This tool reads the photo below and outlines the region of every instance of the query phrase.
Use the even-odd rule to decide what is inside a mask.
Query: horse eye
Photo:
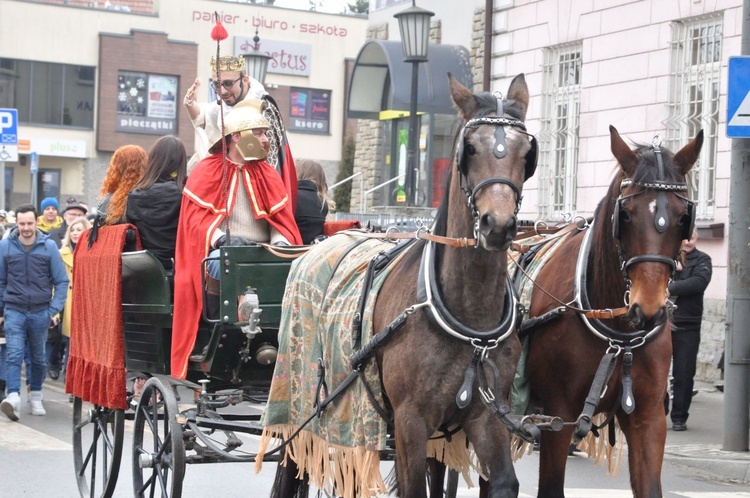
[[[620,213],[620,220],[624,222],[629,222],[633,219],[632,218],[631,214],[627,211],[623,209],[622,209]]]
[[[469,155],[474,155],[476,152],[476,150],[474,146],[470,144],[467,144],[465,147],[465,152]]]

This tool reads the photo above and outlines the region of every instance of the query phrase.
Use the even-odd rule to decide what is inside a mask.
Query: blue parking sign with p
[[[0,108],[0,145],[9,145],[16,146],[18,143],[18,114],[17,109]]]

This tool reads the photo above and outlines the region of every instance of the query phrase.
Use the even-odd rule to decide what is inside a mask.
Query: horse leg
[[[564,498],[564,490],[565,472],[567,460],[573,428],[572,426],[567,426],[560,432],[543,431],[541,436],[540,445],[540,450],[538,492],[538,497],[551,498]]]
[[[413,409],[402,407],[394,407],[394,415],[396,454],[396,471],[398,487],[398,496],[405,498],[427,498],[426,485],[426,463],[427,441],[428,437],[424,422],[417,407]]]
[[[427,472],[429,483],[429,494],[430,498],[442,498],[444,491],[444,484],[446,472],[446,465],[433,458],[427,458]]]
[[[280,460],[277,469],[275,479],[270,498],[307,498],[309,493],[309,481],[306,474],[304,480],[297,479],[297,475],[299,470],[297,465],[291,458],[287,458],[284,466]]]
[[[654,400],[647,406],[638,406],[631,415],[618,414],[618,420],[627,440],[628,448],[628,458],[631,486],[635,498],[658,498],[662,497],[661,473],[666,435],[666,426],[661,396],[654,396]],[[642,404],[646,403],[642,397],[637,400]]]
[[[464,423],[464,429],[469,440],[473,445],[475,453],[483,471],[489,477],[489,487],[480,485],[480,496],[490,498],[517,498],[519,490],[519,483],[515,473],[510,453],[510,437],[506,428],[483,405],[477,404],[474,410],[482,410],[481,415]]]

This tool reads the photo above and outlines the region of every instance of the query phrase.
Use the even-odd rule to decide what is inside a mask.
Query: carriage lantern
[[[260,50],[260,39],[258,35],[258,29],[253,38],[253,48],[249,53],[242,54],[245,59],[246,71],[247,75],[257,80],[263,85],[267,71],[268,63],[271,58],[270,56]]]
[[[417,152],[417,138],[418,132],[417,109],[418,85],[418,66],[420,62],[426,62],[427,58],[430,24],[430,19],[435,13],[416,6],[414,0],[412,6],[393,16],[398,20],[404,57],[404,61],[412,63],[410,114],[408,145],[408,169],[405,181],[407,197],[407,204],[413,205],[417,204],[416,176],[418,171]]]

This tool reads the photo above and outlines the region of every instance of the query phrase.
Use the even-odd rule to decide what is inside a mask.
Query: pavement
[[[724,438],[724,394],[716,389],[712,383],[696,382],[694,387],[699,391],[693,398],[689,412],[686,431],[676,432],[671,429],[671,421],[667,418],[667,434],[664,461],[729,481],[750,483],[750,451],[724,451],[722,447]]]

